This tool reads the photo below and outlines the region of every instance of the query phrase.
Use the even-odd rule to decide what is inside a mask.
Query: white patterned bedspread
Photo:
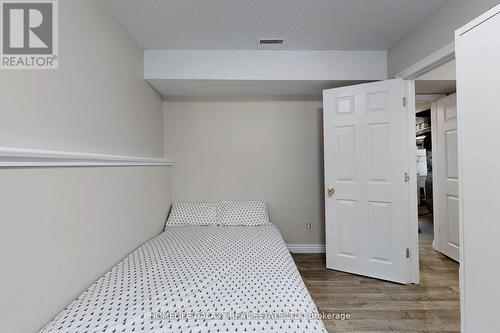
[[[262,226],[183,226],[169,227],[160,235],[142,245],[98,280],[39,332],[53,332],[213,332],[326,332],[315,306],[305,286],[277,227],[271,224]]]

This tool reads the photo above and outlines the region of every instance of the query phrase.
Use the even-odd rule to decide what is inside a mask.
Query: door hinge
[[[410,258],[410,249],[408,248],[406,248],[406,258]]]
[[[403,107],[406,107],[406,97],[403,97],[402,100]]]
[[[404,175],[404,180],[407,184],[409,182],[410,178],[407,172],[405,172]]]

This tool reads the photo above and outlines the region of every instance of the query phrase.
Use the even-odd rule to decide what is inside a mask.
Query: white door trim
[[[455,46],[454,42],[452,42],[438,50],[414,64],[405,69],[399,73],[394,76],[398,78],[409,79],[415,79],[448,62],[455,58]]]
[[[416,102],[415,97],[415,80],[406,80],[407,102],[406,110],[408,119],[407,123],[408,129],[408,172],[410,176],[409,181],[409,185],[410,189],[413,189],[417,188],[416,154],[416,148],[415,139],[416,135],[415,116],[416,111],[415,106]],[[418,200],[416,191],[410,190],[409,198],[408,222],[410,223],[410,273],[411,283],[419,283],[420,276],[419,267],[418,217]]]
[[[438,189],[436,185],[437,179],[436,175],[437,165],[436,160],[438,142],[437,144],[437,105],[435,100],[431,104],[431,136],[433,152],[432,160],[433,180],[432,178],[433,186],[433,200],[439,196]],[[441,253],[440,244],[440,238],[439,225],[435,222],[435,217],[433,214],[433,224],[434,238],[432,244],[433,248]]]
[[[464,34],[479,25],[493,17],[500,14],[500,5],[497,5],[492,8],[478,17],[468,23],[455,31],[455,38],[456,38]]]

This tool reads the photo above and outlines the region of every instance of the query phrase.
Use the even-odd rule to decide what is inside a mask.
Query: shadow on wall
[[[164,102],[165,147],[167,155],[176,161],[172,177],[174,201],[215,200],[233,199],[238,200],[260,199],[269,202],[272,221],[280,228],[287,243],[302,244],[324,244],[323,146],[322,127],[322,100],[303,99],[286,97],[232,98],[186,98]],[[311,223],[311,230],[306,230],[306,223]]]

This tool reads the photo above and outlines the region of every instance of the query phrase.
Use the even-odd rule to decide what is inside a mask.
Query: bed
[[[158,236],[145,243],[129,255],[98,280],[42,329],[40,333],[59,332],[79,332],[83,333],[100,332],[326,332],[321,319],[277,227],[270,223],[262,225],[179,225],[169,226]]]

